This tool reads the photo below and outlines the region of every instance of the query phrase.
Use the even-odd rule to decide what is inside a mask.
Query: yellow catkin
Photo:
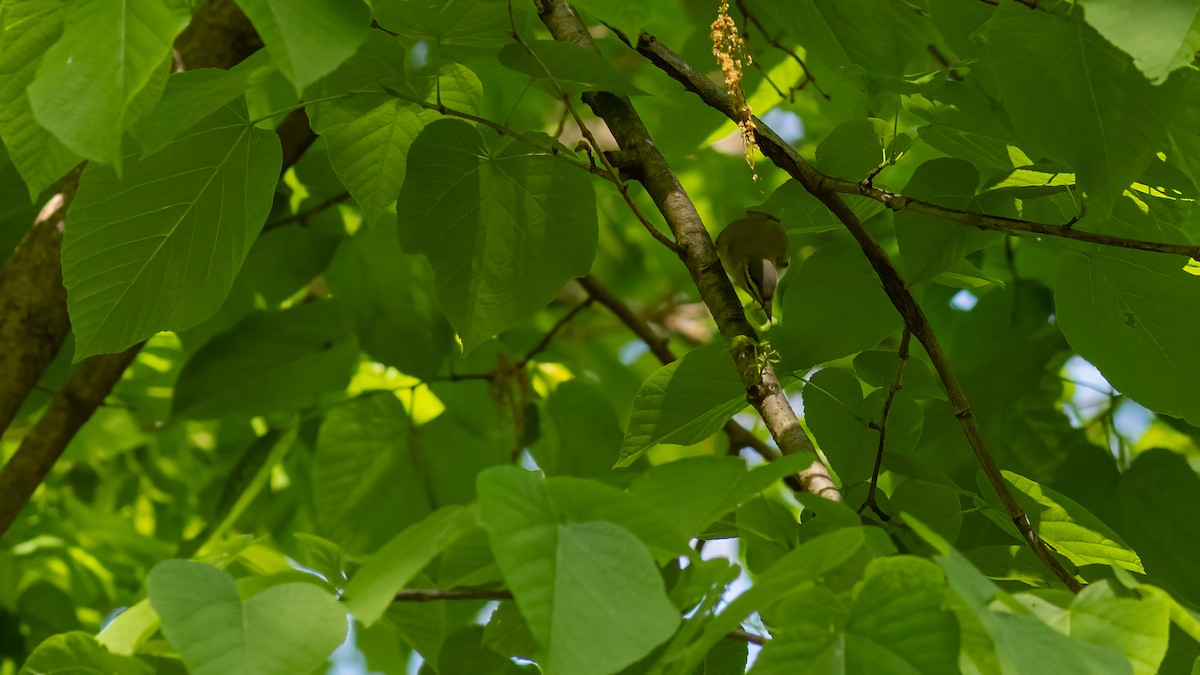
[[[752,110],[746,98],[742,85],[742,72],[743,60],[747,64],[753,63],[745,50],[745,44],[733,19],[729,14],[729,3],[723,0],[719,6],[717,18],[711,25],[710,35],[713,45],[713,53],[722,71],[726,89],[732,100],[742,138],[745,160],[753,172],[755,165],[754,152],[757,146]],[[758,175],[754,172],[753,179],[758,181]]]

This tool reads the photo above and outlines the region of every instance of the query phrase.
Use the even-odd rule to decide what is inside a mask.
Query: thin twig
[[[640,211],[631,197],[626,184],[601,147],[590,129],[584,122],[573,105],[569,94],[560,87],[551,70],[527,44],[517,31],[511,0],[508,1],[508,9],[512,37],[531,59],[538,63],[590,147],[595,151],[611,180],[617,187],[622,197],[636,218],[652,236],[669,250],[678,254],[680,250],[678,244],[667,237],[652,224],[648,220]]]
[[[501,601],[509,601],[514,599],[513,593],[506,590],[462,589],[404,589],[397,592],[394,597],[395,602],[467,601],[472,600]],[[726,634],[727,638],[762,646],[769,640],[763,636],[743,630],[733,630]]]
[[[582,311],[592,304],[594,298],[588,297],[573,308],[555,323],[551,328],[535,346],[527,352],[523,358],[515,364],[519,368],[525,367],[533,358],[546,349],[552,340],[556,333],[572,320]]]
[[[480,373],[451,374],[427,378],[418,384],[434,382],[452,382],[476,380],[494,381],[503,373],[511,373],[526,367],[536,356],[547,348],[554,337],[558,332],[593,302],[594,298],[588,297],[569,311],[553,325],[547,333],[519,360],[510,364],[500,366],[488,372]]]
[[[610,175],[619,192],[633,214],[653,238],[673,252],[679,254],[681,250],[677,243],[668,238],[643,215],[629,193],[628,186],[620,176],[620,172],[611,162],[607,154],[600,147],[592,132],[583,121],[571,102],[569,95],[565,93],[561,93],[562,99],[581,132],[598,156],[601,162]]]
[[[893,211],[906,211],[933,216],[943,220],[970,226],[978,229],[1004,232],[1010,234],[1031,234],[1055,237],[1112,247],[1180,255],[1200,259],[1200,246],[1193,244],[1177,244],[1134,239],[1079,230],[1072,227],[1080,218],[1076,217],[1061,225],[1040,223],[998,216],[986,215],[938,205],[892,192],[870,185],[819,175],[820,189],[861,196],[880,202]]]
[[[878,447],[867,496],[862,506],[857,511],[862,512],[864,508],[869,507],[884,521],[889,521],[889,516],[880,509],[875,498],[885,445],[887,426],[890,411],[895,397],[902,387],[904,369],[909,356],[909,350],[911,334],[909,328],[905,325],[897,353],[897,365],[893,382],[886,396],[881,412],[880,422],[877,427],[879,438]]]
[[[560,148],[554,145],[545,145],[534,142],[523,134],[511,128],[485,118],[451,108],[439,103],[431,103],[393,88],[384,86],[385,90],[393,96],[448,117],[454,117],[474,122],[490,128],[502,136],[511,138],[538,151],[560,158],[575,167],[607,180],[612,180],[611,176],[599,169],[568,154],[563,153]]]
[[[820,87],[805,61],[798,56],[794,51],[786,47],[776,38],[772,36],[763,24],[756,16],[749,12],[743,0],[736,0],[736,5],[745,18],[759,30],[768,44],[789,56],[802,68],[805,78],[800,84],[789,88],[802,90],[810,83],[817,92],[828,101],[831,100],[831,96]]]
[[[1033,529],[1030,519],[1013,495],[987,447],[977,421],[964,392],[945,355],[931,324],[884,249],[876,242],[834,187],[837,182],[817,170],[767,125],[757,120],[760,146],[764,154],[796,180],[831,211],[857,241],[876,273],[886,293],[911,332],[923,345],[941,380],[964,433],[991,486],[997,494],[1007,514],[1035,555],[1074,593],[1082,588],[1079,581],[1058,561]],[[684,60],[653,37],[643,31],[637,50],[667,74],[698,95],[704,103],[736,121],[738,112],[722,87],[701,75]]]
[[[394,598],[394,602],[421,602],[467,600],[482,600],[495,601],[512,600],[513,596],[511,592],[504,590],[458,589],[441,590],[437,589],[404,589],[397,592]]]
[[[351,196],[348,191],[344,191],[329,197],[310,208],[268,223],[263,228],[264,233],[265,232],[278,227],[297,222],[303,225],[313,216],[343,202],[347,201]]]

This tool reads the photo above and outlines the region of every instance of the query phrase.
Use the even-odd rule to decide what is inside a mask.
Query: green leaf
[[[30,198],[35,199],[46,188],[58,180],[83,159],[65,145],[52,133],[35,120],[27,91],[46,52],[61,37],[63,20],[73,6],[64,0],[15,0],[4,4],[3,29],[0,33],[0,134],[15,166],[27,185]]]
[[[798,370],[846,356],[875,347],[884,338],[901,330],[902,320],[890,302],[873,270],[857,245],[846,237],[839,236],[834,242],[821,248],[804,261],[791,280],[783,300],[784,317],[782,338],[779,348],[789,369]]]
[[[675,524],[671,511],[662,508],[660,503],[645,499],[642,493],[627,492],[601,482],[570,477],[555,477],[544,480],[543,490],[552,505],[557,521],[564,524],[597,521],[603,521],[619,525],[642,541],[659,563],[677,559],[680,555],[686,555],[689,536]]]
[[[330,288],[339,301],[350,307],[363,350],[375,360],[417,377],[430,378],[437,374],[455,348],[454,333],[434,299],[434,280],[428,262],[419,256],[405,256],[400,249],[393,223],[382,222],[373,227],[360,229],[352,239],[342,242],[325,276]]]
[[[416,41],[428,41],[437,45],[492,52],[512,40],[507,8],[504,3],[483,1],[461,2],[445,2],[441,0],[375,0],[372,4],[376,20],[386,29]]]
[[[18,675],[39,675],[49,673],[119,673],[130,675],[149,675],[155,671],[148,663],[137,658],[111,653],[90,634],[80,631],[73,631],[50,636],[35,648],[19,671]]]
[[[761,573],[799,543],[798,532],[800,527],[796,517],[782,501],[762,496],[757,496],[748,500],[739,507],[736,516],[738,535],[742,545],[746,569],[755,574]]]
[[[501,601],[484,628],[483,645],[502,655],[532,659],[538,651],[538,647],[530,632],[527,624],[520,614],[515,604],[510,601]]]
[[[517,44],[508,44],[501,50],[498,57],[499,62],[513,71],[525,74],[549,90],[552,96],[558,97],[558,89],[569,94],[587,91],[606,91],[614,94],[628,96],[645,94],[614,69],[605,59],[596,52],[585,49],[573,43],[554,40],[531,40],[526,43],[527,47]]]
[[[376,551],[390,540],[397,531],[421,520],[432,510],[432,498],[421,476],[415,472],[409,445],[410,423],[401,402],[390,392],[361,396],[330,411],[321,424],[312,471],[316,521],[322,532],[351,555],[362,556]]]
[[[859,589],[845,627],[847,644],[847,672],[879,672],[874,665],[890,661],[893,667],[902,663],[919,673],[958,673],[959,634],[957,620],[944,606],[944,589],[946,582],[940,570],[929,561],[909,556],[873,560],[868,566],[863,586]],[[897,672],[908,669],[896,668]]]
[[[909,97],[905,103],[907,109],[926,120],[930,123],[919,129],[920,141],[952,157],[970,162],[987,177],[1012,171],[1014,163],[1025,164],[1020,151],[1012,147],[1015,142],[1015,134],[1001,104],[972,83],[948,81],[936,95],[929,98],[918,96]],[[965,7],[951,0],[956,11],[974,12],[974,7]],[[943,33],[949,41],[954,35]],[[983,12],[992,12],[991,8],[984,8]]]
[[[88,0],[76,6],[66,19],[61,38],[45,53],[28,92],[34,118],[73,151],[90,159],[113,163],[120,174],[122,159],[121,136],[137,118],[135,99],[151,81],[156,71],[164,69],[174,40],[189,22],[190,14],[182,7],[165,5],[161,0]]]
[[[859,118],[846,121],[834,128],[818,145],[815,152],[815,164],[820,170],[829,175],[855,181],[865,179],[870,173],[884,162],[886,137],[891,128],[885,121],[877,119]]]
[[[853,527],[833,531],[813,538],[782,557],[756,580],[755,584],[731,602],[705,626],[700,637],[687,648],[687,662],[693,664],[699,664],[708,650],[732,630],[740,629],[741,622],[754,611],[765,609],[803,585],[836,569],[859,553],[865,544],[862,528]]]
[[[719,642],[711,648],[705,656],[703,662],[694,670],[693,675],[741,675],[745,673],[749,654],[749,643],[733,639],[728,639]]]
[[[255,242],[236,281],[234,293],[246,289],[261,298],[269,308],[279,307],[323,273],[329,265],[341,238],[340,233],[332,233],[316,228],[297,224],[266,228]],[[339,304],[345,306],[350,301],[339,298]]]
[[[457,506],[451,506],[436,511],[423,520],[410,526],[395,536],[377,552],[365,560],[363,564],[354,574],[344,593],[348,611],[366,626],[370,626],[380,619],[393,603],[396,592],[404,588],[438,555],[475,525],[475,514],[473,510]]]
[[[345,638],[347,627],[345,611],[329,593],[310,583],[288,583],[271,587],[242,602],[233,579],[223,571],[203,563],[168,559],[150,571],[147,583],[151,602],[163,621],[163,634],[178,651],[189,671],[198,675],[260,675],[310,672],[324,661]]]
[[[1154,86],[1132,67],[1128,56],[1116,50],[1089,25],[1049,12],[1034,12],[1002,2],[987,29],[988,54],[1006,109],[1028,155],[1040,155],[1070,165],[1098,214],[1107,214],[1116,199],[1149,164],[1164,136],[1166,127],[1179,103],[1181,79]]]
[[[966,558],[930,529],[909,515],[904,519],[916,533],[940,553],[934,560],[945,572],[950,585],[962,599],[967,609],[982,625],[992,640],[998,664],[1003,675],[1020,675],[1031,672],[1048,672],[1084,675],[1092,674],[1131,675],[1133,671],[1120,653],[1110,645],[1100,646],[1072,639],[1040,621],[1023,606],[984,577]],[[997,611],[991,608],[994,602],[998,605]]]
[[[1200,556],[1200,507],[1195,498],[1200,486],[1200,478],[1183,455],[1163,449],[1154,449],[1138,455],[1131,468],[1123,474],[1119,485],[1120,509],[1126,523],[1122,529],[1139,554],[1152,580],[1160,580],[1181,598],[1193,603],[1200,602],[1200,579],[1193,573],[1195,560]]]
[[[548,654],[541,664],[546,671],[584,675],[613,673],[637,661],[672,635],[680,623],[680,616],[667,597],[662,579],[647,549],[627,530],[611,522],[558,523],[547,495],[541,493],[536,475],[508,467],[487,470],[479,476],[480,521],[488,532],[496,558],[529,629]]]
[[[209,117],[152,157],[129,160],[121,177],[111,168],[91,164],[84,172],[71,209],[71,225],[65,233],[62,248],[63,277],[76,344],[75,360],[99,353],[118,352],[162,330],[185,330],[208,318],[220,307],[268,214],[282,159],[277,134],[248,125],[244,104],[227,107]]]
[[[621,449],[618,466],[629,466],[649,448],[662,443],[686,445],[701,441],[719,430],[729,418],[747,405],[745,388],[724,342],[719,340],[692,350],[680,359],[660,368],[642,384],[635,398],[629,424]]]
[[[810,377],[803,391],[806,423],[844,485],[866,480],[870,477],[879,447],[879,432],[870,425],[879,423],[886,392],[878,389],[871,397],[864,399],[860,382],[850,371],[838,368],[825,368]],[[884,457],[893,454],[904,454],[912,450],[920,436],[923,420],[920,407],[900,389],[889,413]]]
[[[913,11],[907,7],[889,4],[881,5],[871,0],[772,0],[760,4],[765,15],[760,17],[767,26],[778,26],[794,41],[805,46],[808,57],[840,71],[843,77],[863,72],[894,77],[904,74],[906,64],[929,43],[936,40],[932,24],[924,14]]]
[[[1170,622],[1170,609],[1167,599],[1160,595],[1146,594],[1141,597],[1120,597],[1114,591],[1114,584],[1107,579],[1088,584],[1073,600],[1069,610],[1070,634],[1097,645],[1119,647],[1133,666],[1135,675],[1153,675],[1159,672],[1159,667],[1167,651]]]
[[[436,112],[375,89],[378,82],[403,78],[405,49],[399,41],[378,31],[371,31],[363,47],[332,75],[314,88],[316,97],[331,96],[347,91],[356,91],[349,96],[311,104],[313,129],[326,138],[329,157],[336,173],[365,212],[370,223],[377,224],[384,219],[395,219],[397,198],[407,173],[406,158],[412,143],[427,124],[442,117]],[[475,74],[462,65],[445,64],[431,76],[409,78],[397,87],[416,99],[439,103],[459,112],[478,114],[482,105],[482,86]]]
[[[209,419],[229,415],[252,416],[307,407],[316,403],[322,394],[343,390],[348,385],[358,358],[358,347],[342,310],[334,301],[301,304],[280,312],[262,312],[249,315],[229,331],[212,339],[187,361],[179,375],[173,403],[173,416],[188,419]]]
[[[587,177],[547,154],[532,153],[528,146],[506,139],[489,148],[477,130],[458,120],[441,120],[428,125],[415,140],[408,155],[409,170],[398,200],[401,245],[409,252],[427,255],[434,268],[441,303],[468,351],[495,334],[512,327],[548,303],[569,279],[587,274],[593,260],[598,235],[594,191]]]
[[[180,134],[223,107],[274,72],[274,68],[265,50],[260,50],[230,69],[204,68],[173,73],[169,76],[163,93],[152,113],[138,120],[130,132],[141,145],[144,155],[150,155],[162,149]]]
[[[1033,528],[1042,538],[1076,565],[1097,564],[1111,564],[1139,573],[1145,573],[1138,555],[1111,529],[1075,501],[1035,482],[1011,472],[1003,471],[1005,478],[1015,490],[1014,495],[1030,517]]]
[[[1190,31],[1194,29],[1200,5],[1193,0],[1155,0],[1134,6],[1115,0],[1082,0],[1079,4],[1083,7],[1085,20],[1108,40],[1131,56],[1139,69],[1152,83],[1159,84],[1173,71],[1190,65],[1194,57],[1187,43]]]
[[[820,641],[814,639],[825,627],[808,621],[784,628],[763,650],[755,666],[755,673],[791,673],[800,662],[812,669],[846,674],[889,673],[958,673],[959,629],[954,614],[945,608],[945,578],[937,566],[923,559],[907,556],[873,560],[867,567],[865,579],[855,598],[844,624]]]
[[[615,412],[599,387],[578,378],[558,385],[545,400],[541,415],[541,436],[528,450],[538,465],[548,476],[569,475],[587,478],[603,478],[612,474],[612,468],[617,461],[622,439],[622,433]]]
[[[98,643],[114,654],[133,655],[142,644],[160,629],[161,621],[148,599],[144,598],[123,611],[109,622],[95,638]]]
[[[965,256],[1002,237],[999,233],[984,231],[930,216],[903,210],[895,214],[896,233],[903,259],[904,279],[909,286],[935,277],[951,268]],[[976,168],[966,161],[949,158],[940,158],[926,162],[919,166],[903,190],[904,195],[950,208],[975,212],[987,212],[974,198],[980,179]]]
[[[624,0],[579,0],[572,3],[573,6],[586,12],[621,31],[626,38],[636,43],[639,34],[650,14],[650,6],[637,2],[628,2]]]
[[[1200,279],[1184,271],[1181,258],[1143,252],[1104,249],[1085,253],[1067,252],[1060,257],[1055,272],[1056,317],[1066,337],[1079,354],[1098,367],[1112,386],[1154,411],[1186,419],[1195,424],[1200,423],[1200,389],[1194,385],[1200,374],[1200,353],[1195,348],[1195,332],[1200,329]]]
[[[330,72],[357,50],[366,38],[371,16],[369,8],[358,0],[315,0],[299,4],[283,0],[237,0],[238,5],[251,21],[280,71],[295,85],[297,93],[301,93],[311,84]]]
[[[763,491],[782,478],[804,469],[816,458],[810,455],[788,455],[748,472],[744,459],[737,457],[699,457],[687,458],[655,466],[629,486],[630,493],[643,499],[675,517],[681,530],[689,537],[695,536],[716,521],[738,507],[741,503]]]
[[[815,233],[839,230],[843,228],[841,222],[815,197],[804,188],[797,180],[787,180],[773,192],[768,200],[754,209],[772,214],[779,218],[788,235]]]
[[[895,379],[898,359],[896,350],[879,349],[860,353],[853,360],[854,373],[868,386],[882,388],[891,388]],[[905,364],[902,379],[902,390],[918,400],[936,399],[945,400],[946,396],[943,386],[926,360],[917,355],[911,354]]]
[[[960,495],[962,490],[954,486],[918,479],[910,479],[902,482],[891,492],[889,513],[907,512],[927,522],[930,528],[950,541],[956,540],[962,527],[963,515]]]
[[[535,666],[524,667],[492,651],[487,650],[483,644],[485,628],[477,624],[463,627],[448,635],[439,652],[438,661],[440,673],[470,673],[474,675],[519,675],[523,673],[542,673]]]

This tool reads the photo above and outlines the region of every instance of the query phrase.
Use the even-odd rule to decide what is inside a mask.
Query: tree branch
[[[66,213],[75,193],[82,163],[62,181],[60,191],[51,198],[5,264],[0,279],[0,373],[4,374],[0,387],[0,433],[8,427],[27,396],[58,352],[70,329],[59,259]]]
[[[878,507],[875,497],[885,446],[888,417],[895,397],[901,388],[904,369],[909,356],[909,349],[911,334],[910,330],[905,325],[897,353],[897,365],[893,382],[886,396],[881,412],[880,422],[877,427],[879,438],[877,453],[869,486],[868,494],[863,504],[858,508],[860,514],[864,508],[869,507],[884,521],[889,520],[889,516]]]
[[[49,408],[41,417],[0,472],[0,540],[4,536],[24,506],[77,432],[103,402],[128,365],[132,362],[143,345],[138,344],[122,353],[101,355],[85,360],[75,371],[62,391],[55,396]]]
[[[925,348],[943,384],[961,427],[986,475],[1008,515],[1034,553],[1073,593],[1081,589],[1080,583],[1051,553],[1034,530],[1027,515],[1012,495],[1003,476],[987,448],[975,417],[963,390],[955,375],[925,314],[882,248],[868,233],[856,215],[842,199],[828,177],[816,170],[761,120],[756,120],[759,145],[763,153],[800,183],[833,213],[857,241],[877,274],[887,295],[903,318],[906,326]],[[644,31],[640,36],[637,49],[660,69],[699,96],[704,103],[735,120],[737,112],[723,89],[698,72],[676,54]]]
[[[385,87],[388,94],[405,101],[448,117],[454,117],[474,122],[493,129],[501,136],[509,137],[523,144],[561,159],[575,167],[611,182],[612,178],[608,172],[563,152],[555,145],[548,146],[536,143],[530,140],[523,134],[500,123],[468,113],[450,108],[440,103],[431,103],[390,87]]]
[[[317,204],[309,208],[268,223],[263,228],[263,232],[292,223],[296,223],[307,224],[308,219],[331,208],[336,205],[349,200],[351,196],[348,191],[343,191],[329,197]]]
[[[744,0],[736,0],[736,5],[743,16],[759,30],[768,44],[792,58],[801,68],[805,78],[800,84],[789,88],[789,90],[803,90],[810,82],[818,93],[828,101],[831,100],[831,96],[820,87],[805,61],[798,56],[794,51],[786,47],[776,38],[772,36],[762,22],[753,14],[749,11]]]
[[[838,179],[821,175],[822,188],[842,193],[859,195],[880,202],[893,211],[907,211],[933,216],[940,219],[985,230],[1001,231],[1010,234],[1033,234],[1068,239],[1105,246],[1179,255],[1200,259],[1200,246],[1192,244],[1177,244],[1134,239],[1078,230],[1073,228],[1074,220],[1059,226],[998,216],[987,215],[941,206],[888,191],[868,184]]]
[[[589,128],[584,122],[575,108],[568,93],[562,89],[550,69],[528,45],[518,31],[513,13],[512,0],[508,0],[508,11],[512,37],[531,59],[538,64],[551,84],[589,146],[593,149],[630,210],[643,226],[654,238],[671,251],[679,253],[679,246],[667,237],[645,218],[629,194],[627,185],[621,177],[619,170],[615,168]]]
[[[665,365],[675,361],[676,357],[670,349],[666,339],[658,335],[647,322],[638,317],[627,305],[614,295],[593,276],[589,275],[577,280],[590,297],[606,307],[640,339],[645,343],[653,354]],[[780,458],[780,453],[755,435],[731,419],[723,426],[731,447],[741,448],[748,447],[754,450],[768,462]],[[786,481],[791,488],[798,491],[805,491],[802,482],[794,476],[789,476]]]
[[[603,92],[584,94],[584,100],[607,125],[622,151],[623,165],[644,187],[668,223],[678,247],[680,256],[692,277],[701,298],[708,307],[723,337],[731,344],[738,335],[749,339],[752,344],[758,344],[758,336],[745,317],[743,309],[715,251],[712,240],[689,197],[656,145],[628,99]],[[760,415],[783,453],[815,452],[815,448],[798,420],[770,364],[760,364],[754,348],[730,349],[743,381],[747,384],[747,399]],[[540,18],[557,40],[575,43],[582,48],[595,50],[594,42],[577,13],[562,0],[535,0]],[[841,496],[823,463],[815,461],[800,476],[806,491],[840,501]]]
[[[80,363],[66,385],[20,445],[15,455],[0,470],[0,537],[6,531],[77,432],[103,402],[142,346],[138,344],[122,353],[97,356]],[[35,359],[20,380],[0,380],[0,431],[12,421],[2,416],[9,401],[21,403],[55,355],[70,328],[62,284],[60,258],[62,218],[40,231],[37,225],[5,265],[5,281],[11,269],[35,269],[36,274],[14,284],[0,283],[0,307],[21,306],[20,294],[37,294],[46,317],[62,316],[62,321],[20,322],[18,326],[0,319],[0,372],[5,372],[3,356],[33,351]],[[211,0],[196,15],[174,45],[178,62],[185,67],[230,67],[261,47],[251,23],[232,0]],[[316,139],[302,108],[290,113],[276,129],[281,139],[284,169],[293,164]],[[78,184],[78,170],[65,178],[63,207]],[[44,360],[36,360],[36,355],[46,355]]]
[[[404,589],[397,592],[394,598],[394,602],[418,602],[479,600],[494,601],[510,601],[514,599],[512,593],[506,590],[462,589]],[[734,630],[726,634],[727,638],[763,646],[768,640],[762,636],[743,630]]]

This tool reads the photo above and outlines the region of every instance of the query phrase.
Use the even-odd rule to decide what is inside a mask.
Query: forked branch
[[[871,236],[840,195],[833,181],[810,165],[797,151],[760,120],[756,120],[759,146],[764,154],[822,202],[854,237],[875,271],[887,295],[904,320],[906,326],[925,348],[941,380],[965,435],[1007,514],[1037,557],[1073,592],[1081,590],[1081,584],[1054,556],[1033,529],[1029,517],[1015,499],[986,445],[976,419],[963,390],[945,355],[929,321],[885,251]],[[706,104],[736,121],[736,110],[723,89],[693,68],[667,47],[643,31],[638,42],[637,50],[667,74],[697,95]]]

